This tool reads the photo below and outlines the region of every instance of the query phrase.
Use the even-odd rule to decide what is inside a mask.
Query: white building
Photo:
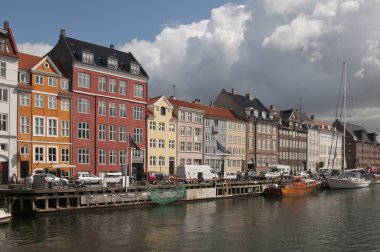
[[[18,54],[16,44],[8,22],[4,22],[4,27],[0,29],[0,176],[1,178],[0,183],[7,183],[11,181],[15,181],[17,178],[17,95],[18,73]]]
[[[320,137],[319,130],[314,128],[309,128],[308,131],[308,135],[307,140],[308,138],[307,149],[307,169],[311,171],[312,173],[316,173],[318,168],[319,160],[319,155]]]

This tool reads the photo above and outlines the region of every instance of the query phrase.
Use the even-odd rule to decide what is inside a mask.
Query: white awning
[[[47,168],[73,168],[77,167],[75,165],[65,164],[55,164],[49,167]]]

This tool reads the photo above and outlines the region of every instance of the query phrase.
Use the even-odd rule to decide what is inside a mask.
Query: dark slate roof
[[[263,111],[268,115],[272,113],[264,106],[260,100],[255,97],[252,97],[252,99],[249,99],[246,94],[246,96],[234,93],[227,92],[227,91],[223,89],[222,92],[224,92],[229,95],[232,100],[236,103],[241,110],[245,113],[245,108],[247,108],[252,107],[252,108],[257,110],[259,113],[258,119],[262,119],[261,114]],[[253,114],[252,117],[253,119]]]
[[[374,143],[369,137],[368,135],[370,135],[373,133],[367,133],[367,131],[364,127],[349,123],[346,122],[346,130],[354,139],[355,140],[362,141],[366,143]],[[343,122],[339,121],[338,122],[343,126]]]
[[[146,72],[140,64],[133,55],[129,51],[128,53],[107,47],[102,46],[86,42],[69,37],[65,37],[66,42],[70,49],[75,61],[82,62],[82,51],[88,51],[94,54],[94,65],[103,67],[107,68],[107,60],[109,56],[114,57],[118,59],[118,71],[124,72],[131,73],[130,66],[131,62],[140,65],[140,76],[148,78],[148,74]]]

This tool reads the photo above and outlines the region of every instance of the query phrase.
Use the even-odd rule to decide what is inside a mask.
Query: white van
[[[265,175],[265,176],[267,179],[271,179],[276,178],[282,175],[285,176],[286,176],[290,174],[290,167],[286,165],[271,165],[270,167],[269,165],[269,170]]]
[[[178,166],[177,169],[176,174],[177,178],[185,179],[206,180],[212,180],[216,178],[217,178],[217,174],[211,173],[211,167],[207,165],[184,165],[182,166]]]

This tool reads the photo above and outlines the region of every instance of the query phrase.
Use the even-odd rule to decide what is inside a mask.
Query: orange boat
[[[298,176],[294,176],[292,177],[279,179],[279,181],[278,182],[274,182],[266,188],[265,187],[264,193],[263,191],[264,196],[285,196],[300,195],[309,193],[315,190],[320,184],[320,182],[313,179],[308,179]]]

